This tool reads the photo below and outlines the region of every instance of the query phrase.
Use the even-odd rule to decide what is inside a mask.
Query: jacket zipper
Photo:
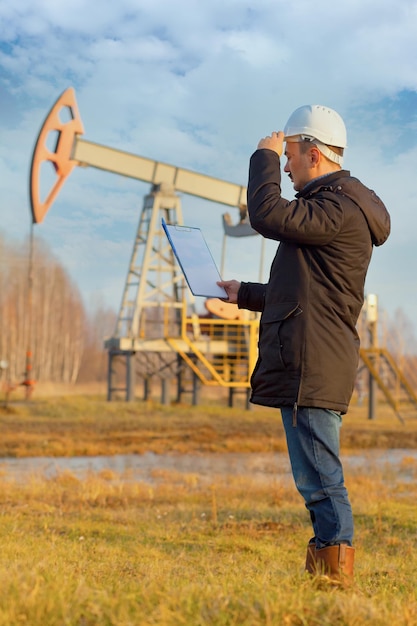
[[[292,419],[292,425],[293,427],[297,427],[297,419],[298,405],[296,400],[293,406]]]
[[[295,429],[297,427],[297,423],[298,409],[301,392],[302,383],[303,379],[304,359],[305,353],[305,341],[304,341],[301,356],[300,373],[300,377],[297,394],[296,399],[293,406],[292,417],[292,425]],[[304,338],[305,340],[305,328],[304,330]]]
[[[301,357],[300,378],[297,394],[296,399],[293,406],[292,417],[292,425],[294,428],[297,427],[297,423],[298,409],[301,392],[303,376],[304,358],[305,345],[304,345]]]

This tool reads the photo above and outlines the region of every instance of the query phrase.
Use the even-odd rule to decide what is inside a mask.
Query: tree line
[[[30,241],[19,244],[8,242],[0,235],[0,361],[2,365],[2,378],[16,384],[23,384],[27,371],[27,356],[31,354],[32,378],[37,381],[69,383],[104,379],[106,370],[103,337],[111,333],[115,322],[115,313],[100,305],[92,312],[87,312],[79,291],[61,264],[53,255],[46,244],[38,239],[34,240],[30,263]]]

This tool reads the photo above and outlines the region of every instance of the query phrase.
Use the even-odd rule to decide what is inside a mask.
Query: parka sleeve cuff
[[[267,284],[258,283],[242,282],[238,294],[238,299],[237,303],[239,309],[245,309],[253,311],[262,312],[264,307],[266,288]]]

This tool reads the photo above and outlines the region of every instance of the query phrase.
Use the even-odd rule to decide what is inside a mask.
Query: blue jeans
[[[342,543],[352,545],[353,535],[353,519],[351,507],[345,485],[342,465],[339,457],[341,417],[338,412],[325,409],[298,407],[296,426],[293,425],[293,408],[282,408],[281,411],[293,475],[297,489],[303,497],[311,518],[315,536],[316,548]]]

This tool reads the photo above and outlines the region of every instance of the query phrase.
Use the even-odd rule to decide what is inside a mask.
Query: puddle
[[[151,483],[156,482],[155,475],[157,471],[170,471],[182,474],[191,474],[198,475],[202,480],[211,481],[215,480],[216,476],[238,475],[249,476],[254,480],[264,481],[272,479],[278,475],[290,475],[290,468],[288,459],[286,454],[233,453],[223,454],[166,454],[160,455],[151,452],[139,455],[135,454],[123,455],[87,457],[58,457],[54,458],[38,457],[0,460],[0,475],[5,479],[25,480],[31,476],[40,476],[46,478],[52,478],[62,472],[68,471],[81,478],[94,473],[98,473],[104,470],[109,470],[118,475],[126,475],[130,481],[134,480]]]
[[[0,477],[7,480],[25,481],[32,476],[47,478],[52,478],[67,470],[80,478],[105,470],[109,470],[131,481],[154,483],[158,480],[156,470],[198,475],[201,481],[212,482],[217,476],[223,479],[228,476],[246,476],[253,481],[261,482],[292,478],[287,453],[273,453],[181,454],[166,454],[160,455],[149,452],[144,454],[85,457],[38,457],[0,460]],[[377,471],[395,472],[397,480],[407,481],[415,478],[417,471],[417,450],[401,449],[389,449],[387,450],[374,450],[343,456],[343,462],[346,475],[350,470],[354,473]]]

